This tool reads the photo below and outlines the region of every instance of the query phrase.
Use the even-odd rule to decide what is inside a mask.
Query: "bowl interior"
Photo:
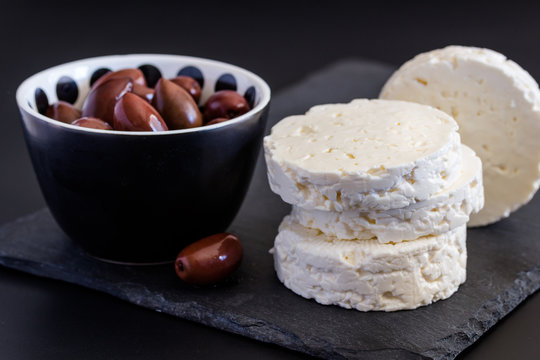
[[[94,131],[112,133],[126,133],[118,131],[107,131],[84,128],[62,123],[48,118],[43,115],[47,106],[59,100],[66,101],[81,109],[92,83],[102,74],[108,70],[114,71],[127,68],[141,68],[150,85],[162,76],[169,79],[181,75],[193,76],[202,86],[202,94],[198,105],[203,105],[208,97],[217,91],[228,89],[235,90],[246,98],[252,108],[250,112],[230,121],[207,127],[170,131],[158,134],[203,130],[218,126],[223,126],[232,121],[241,121],[252,113],[259,111],[268,104],[270,97],[270,90],[267,84],[258,76],[242,68],[222,62],[194,57],[175,55],[147,54],[105,56],[75,61],[50,68],[36,74],[25,80],[19,87],[17,91],[17,101],[20,108],[45,121],[52,122],[57,125],[70,127],[85,131]],[[140,134],[145,134],[149,132],[126,132],[133,135]]]

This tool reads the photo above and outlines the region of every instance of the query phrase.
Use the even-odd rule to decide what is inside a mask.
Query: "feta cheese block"
[[[309,210],[294,206],[291,214],[292,220],[306,227],[321,230],[324,234],[342,239],[376,239],[379,243],[397,242],[414,239],[428,235],[438,235],[466,224],[471,213],[478,213],[484,204],[484,198],[482,182],[482,165],[480,160],[471,149],[462,144],[462,164],[460,176],[451,186],[423,201],[415,203],[405,208],[393,209],[385,211],[363,211],[358,209],[341,212],[318,210]]]
[[[334,237],[324,235],[320,231],[306,228],[286,217],[282,223],[274,245],[274,263],[278,278],[290,289],[299,295],[326,305],[331,304],[363,311],[392,311],[416,308],[451,296],[466,279],[466,226],[462,225],[448,232],[435,236],[427,236],[411,241],[406,241],[393,244],[382,244],[374,240],[341,240]]]
[[[485,207],[478,214],[472,215],[468,226],[487,225],[507,216],[532,198],[540,184],[540,91],[538,85],[530,75],[517,64],[505,58],[502,54],[486,49],[467,47],[451,46],[445,48],[418,55],[395,72],[383,87],[380,97],[386,99],[395,99],[412,101],[433,106],[453,116],[459,125],[463,143],[471,147],[482,160],[485,192]]]
[[[460,174],[461,158],[460,138],[456,122],[448,115],[431,107],[402,101],[356,99],[347,104],[319,105],[311,108],[306,114],[287,117],[273,127],[270,135],[264,138],[264,148],[270,186],[285,202],[308,209],[340,211],[357,208],[368,210],[385,210],[404,207],[423,200],[451,185]]]

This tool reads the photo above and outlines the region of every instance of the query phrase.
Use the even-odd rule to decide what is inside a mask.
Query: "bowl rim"
[[[148,53],[134,53],[126,54],[110,55],[91,57],[63,63],[40,71],[26,78],[18,87],[16,93],[16,100],[19,108],[38,119],[54,126],[58,126],[73,130],[84,132],[106,134],[113,136],[121,135],[136,136],[167,136],[186,133],[212,131],[219,128],[246,121],[254,114],[261,112],[268,106],[271,96],[271,90],[266,81],[256,74],[239,66],[216,60],[200,57],[170,54]],[[230,120],[208,126],[202,126],[193,128],[155,132],[149,131],[129,131],[107,130],[88,128],[69,124],[49,118],[30,107],[24,96],[29,90],[30,85],[36,78],[54,70],[58,70],[64,67],[87,64],[94,61],[121,60],[127,58],[139,58],[144,62],[150,62],[161,59],[174,60],[186,60],[194,62],[194,65],[203,64],[217,65],[233,72],[238,73],[249,78],[261,88],[260,101],[256,106],[246,113],[240,116]]]

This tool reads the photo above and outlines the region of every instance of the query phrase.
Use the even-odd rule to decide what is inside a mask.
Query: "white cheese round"
[[[451,296],[466,279],[466,225],[437,236],[428,236],[415,240],[391,244],[382,244],[373,240],[342,240],[327,236],[316,230],[305,228],[285,217],[274,245],[274,263],[278,278],[291,290],[307,299],[313,299],[322,304],[332,304],[364,311],[392,311],[416,308]]]
[[[273,127],[270,135],[264,138],[264,145],[270,188],[286,202],[308,209],[340,211],[357,208],[365,210],[384,210],[404,207],[416,202],[428,199],[432,195],[451,185],[460,173],[460,139],[455,121],[447,114],[430,107],[409,102],[359,99],[347,104],[334,104],[314,106],[304,115],[286,117]]]
[[[471,213],[477,213],[484,205],[484,196],[482,182],[482,165],[480,160],[471,149],[462,144],[462,164],[460,176],[450,187],[432,196],[428,199],[403,208],[384,211],[375,211],[349,210],[341,212],[318,210],[309,210],[294,206],[291,214],[292,220],[306,227],[322,231],[324,234],[342,239],[376,239],[379,243],[397,242],[416,239],[426,235],[436,235],[444,233],[466,224]]]
[[[536,82],[526,71],[500,54],[491,50],[468,47],[451,46],[446,48],[421,54],[406,63],[387,81],[380,95],[381,98],[412,101],[433,106],[453,116],[459,125],[463,143],[473,148],[482,160],[485,192],[485,207],[477,215],[471,215],[470,226],[486,225],[505,217],[530,200],[537,190],[540,184],[540,91]]]

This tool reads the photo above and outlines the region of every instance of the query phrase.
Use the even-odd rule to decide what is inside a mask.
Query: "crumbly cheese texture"
[[[324,234],[342,239],[377,239],[380,243],[397,242],[405,240],[411,240],[428,235],[438,235],[466,224],[469,219],[470,214],[479,212],[484,204],[484,195],[482,183],[482,165],[480,160],[471,149],[462,144],[462,164],[460,176],[451,186],[423,201],[416,203],[404,208],[392,209],[385,211],[374,211],[350,210],[341,212],[318,210],[309,210],[294,206],[291,214],[292,220],[306,227],[322,231]]]
[[[342,240],[324,235],[316,230],[305,228],[285,217],[274,245],[274,263],[278,278],[291,290],[304,297],[326,305],[331,304],[363,311],[392,311],[416,308],[451,296],[466,279],[466,225],[437,236],[427,236],[416,240],[390,244],[382,244],[373,240]]]
[[[263,139],[270,186],[273,191],[281,196],[284,201],[307,209],[342,211],[348,209],[360,208],[374,210],[384,210],[403,207],[428,198],[435,193],[452,184],[460,172],[460,139],[455,121],[449,115],[430,107],[403,101],[373,100],[359,99],[347,104],[334,104],[314,106],[304,115],[291,116],[284,119],[273,127],[270,135]]]
[[[485,206],[478,214],[472,215],[468,226],[487,225],[507,216],[531,199],[540,185],[540,92],[538,85],[532,77],[518,65],[499,53],[486,49],[467,47],[452,46],[418,55],[395,72],[382,89],[380,98],[412,101],[433,106],[453,116],[459,125],[463,143],[473,148],[482,160],[485,192]]]

